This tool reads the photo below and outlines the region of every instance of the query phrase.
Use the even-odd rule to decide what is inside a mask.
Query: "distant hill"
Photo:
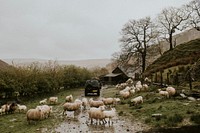
[[[86,60],[56,60],[56,64],[57,63],[60,65],[73,65],[83,67],[89,68],[100,67],[107,67],[105,66],[111,62],[111,60],[109,59],[90,59]],[[38,63],[42,65],[44,65],[48,63],[49,62],[55,62],[55,60],[51,60],[39,59],[3,59],[5,62],[11,65],[22,66],[28,66],[34,63]]]
[[[161,70],[175,66],[182,65],[192,64],[197,61],[200,57],[200,39],[195,39],[197,40],[193,40],[186,43],[181,44],[175,47],[172,51],[168,51],[164,52],[164,54],[153,62],[152,64],[148,66],[145,72],[146,76],[147,75],[151,73],[157,72]]]
[[[0,69],[2,69],[8,67],[10,67],[8,66],[10,65],[5,62],[1,60],[0,61]]]

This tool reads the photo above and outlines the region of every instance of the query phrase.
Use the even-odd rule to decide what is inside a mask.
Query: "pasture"
[[[188,99],[184,99],[179,96],[176,96],[168,99],[160,97],[158,93],[155,88],[151,88],[145,92],[139,92],[128,98],[124,100],[121,99],[121,103],[115,107],[118,113],[119,119],[124,118],[123,119],[140,123],[141,121],[144,125],[147,125],[153,128],[155,127],[159,128],[164,127],[179,127],[187,125],[191,125],[200,124],[199,120],[200,116],[200,101],[189,101]],[[82,88],[77,89],[63,90],[54,96],[58,96],[58,103],[55,105],[53,105],[53,112],[49,118],[33,123],[29,125],[26,120],[26,113],[21,113],[15,112],[14,114],[10,114],[6,115],[4,114],[0,116],[1,125],[0,132],[5,133],[13,132],[17,133],[38,132],[47,132],[52,131],[62,123],[66,121],[62,118],[62,112],[63,110],[62,105],[64,102],[66,96],[72,94],[74,98],[79,98],[84,95],[84,89]],[[119,94],[119,90],[117,90],[114,86],[110,86],[101,90],[101,97],[118,97],[120,98]],[[39,105],[39,101],[50,96],[42,96],[44,97],[36,98],[31,100],[23,101],[23,102],[29,109],[34,108]],[[144,97],[144,103],[133,107],[130,103],[130,99],[140,95]],[[162,117],[158,118],[152,117],[152,114],[162,114]]]

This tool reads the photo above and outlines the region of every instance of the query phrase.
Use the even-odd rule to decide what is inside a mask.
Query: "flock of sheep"
[[[142,84],[141,81],[136,82],[136,84],[134,84],[134,82],[131,78],[129,79],[125,82],[120,84],[117,84],[116,87],[119,91],[119,96],[120,94],[121,98],[126,99],[130,97],[134,96],[134,94],[135,94],[142,91],[143,92],[148,91],[148,87],[149,88],[147,84],[146,83]],[[158,92],[160,96],[165,96],[163,97],[169,98],[171,96],[175,95],[176,91],[176,89],[170,86],[168,87],[164,90],[158,89]],[[143,103],[143,98],[142,96],[138,96],[136,97],[131,99],[130,101],[133,105],[137,105]]]
[[[148,91],[148,87],[149,88],[147,84],[142,84],[139,80],[135,85],[133,80],[132,79],[128,79],[125,83],[123,83],[116,85],[116,89],[120,90],[119,91],[119,98],[101,98],[101,97],[97,99],[82,97],[81,99],[77,99],[73,100],[73,96],[71,95],[66,96],[64,103],[64,104],[61,105],[63,109],[62,114],[62,116],[67,115],[67,111],[74,111],[74,116],[84,110],[88,114],[90,123],[93,124],[93,121],[96,120],[96,124],[100,124],[113,123],[112,119],[117,115],[116,111],[114,107],[118,104],[120,103],[121,99],[126,99],[130,97],[134,96],[134,94],[139,92],[142,91]],[[47,119],[53,111],[53,106],[48,106],[51,105],[56,105],[58,102],[58,97],[51,97],[48,99],[44,99],[40,101],[39,100],[39,105],[34,108],[30,109],[27,112],[27,107],[24,105],[14,104],[16,103],[2,105],[0,109],[0,114],[4,114],[13,113],[18,110],[20,112],[26,112],[26,115],[29,125],[31,121],[36,121],[40,120]],[[164,96],[168,98],[176,93],[176,90],[172,87],[167,87],[166,90],[158,90],[159,94],[159,95]],[[142,96],[138,96],[131,99],[130,102],[134,105],[142,104],[144,101]]]

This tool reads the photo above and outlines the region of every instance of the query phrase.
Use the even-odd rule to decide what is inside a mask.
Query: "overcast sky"
[[[33,58],[57,60],[71,60],[94,59],[111,58],[113,53],[120,50],[120,44],[118,41],[120,37],[120,32],[124,24],[131,19],[139,19],[150,15],[153,18],[165,8],[170,6],[174,6],[178,7],[192,0],[0,0],[0,59],[17,58]]]

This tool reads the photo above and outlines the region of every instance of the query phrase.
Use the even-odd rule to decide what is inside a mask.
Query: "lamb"
[[[96,125],[98,122],[98,120],[100,125],[100,121],[103,121],[104,124],[104,121],[105,117],[103,111],[105,110],[105,106],[104,105],[102,106],[97,107],[99,108],[94,107],[90,108],[89,112],[88,110],[89,118],[91,121],[91,125],[93,123],[93,119],[96,119]]]
[[[24,112],[27,110],[27,107],[24,105],[17,104],[18,108],[17,109],[20,113],[21,111]]]
[[[50,97],[49,99],[49,103],[52,104],[56,104],[58,101],[58,97]]]
[[[37,106],[36,109],[38,109],[39,111],[39,109],[43,112],[43,116],[45,119],[49,117],[50,117],[50,113],[52,113],[52,106],[44,105],[40,106]]]
[[[169,94],[169,96],[171,96],[175,95],[176,91],[175,88],[171,87],[167,87],[166,90]]]
[[[34,121],[42,120],[44,116],[42,115],[44,115],[41,109],[39,108],[35,109],[29,109],[26,114],[27,120],[29,125],[30,123],[31,120]]]
[[[158,89],[160,95],[165,97],[168,98],[169,98],[169,94],[168,91],[163,91],[160,89]]]
[[[138,97],[131,99],[131,103],[133,103],[133,105],[138,105],[139,103],[143,103],[143,97],[142,96],[138,96]]]
[[[89,102],[90,107],[96,107],[103,106],[104,105],[103,101],[95,101],[91,98],[90,97]]]
[[[43,104],[47,104],[47,99],[44,99],[39,102],[41,104],[39,105]]]
[[[113,118],[117,115],[116,110],[115,108],[111,108],[111,110],[105,110],[103,111],[104,115],[104,118],[109,118],[108,124],[109,123],[110,124],[112,118]],[[112,123],[113,123],[113,122],[112,121]]]
[[[82,101],[83,110],[84,109],[86,109],[88,105],[88,101],[87,98],[83,98]]]
[[[65,103],[66,102],[72,102],[73,101],[73,97],[72,94],[67,96],[66,97]]]

